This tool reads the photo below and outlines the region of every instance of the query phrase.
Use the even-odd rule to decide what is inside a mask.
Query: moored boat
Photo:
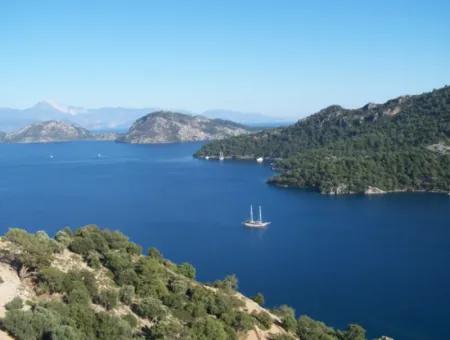
[[[253,208],[251,204],[250,209],[250,219],[243,222],[243,223],[246,227],[253,228],[264,228],[270,224],[272,222],[267,221],[263,221],[262,216],[262,210],[260,205],[259,208],[259,218],[258,220],[254,220],[253,213]]]

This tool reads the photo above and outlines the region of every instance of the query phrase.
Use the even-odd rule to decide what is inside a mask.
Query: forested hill
[[[314,188],[324,193],[368,192],[373,187],[386,191],[422,190],[429,191],[450,191],[450,86],[419,95],[398,97],[383,104],[368,104],[358,109],[345,109],[339,106],[331,106],[288,127],[266,130],[252,135],[240,136],[210,143],[204,146],[196,153],[196,157],[216,156],[221,150],[227,158],[253,158],[261,156],[276,160],[275,166],[281,174],[271,179],[272,182],[283,185]]]

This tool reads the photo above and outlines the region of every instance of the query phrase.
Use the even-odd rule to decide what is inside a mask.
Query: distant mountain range
[[[0,143],[41,143],[92,140],[117,141],[125,143],[140,144],[181,142],[213,140],[250,133],[254,130],[237,123],[220,119],[212,119],[202,116],[194,116],[181,113],[166,111],[158,111],[146,115],[136,120],[126,133],[108,132],[93,132],[77,124],[64,121],[52,120],[33,123],[12,132],[0,132]]]
[[[115,107],[85,108],[74,106],[66,106],[50,101],[42,101],[27,109],[0,108],[0,131],[12,131],[23,127],[32,123],[53,120],[64,121],[78,124],[90,130],[127,130],[135,120],[151,112],[158,111],[161,109],[156,107],[138,108]],[[276,118],[256,113],[248,113],[229,110],[217,109],[204,111],[201,115],[210,118],[216,118],[228,120],[247,125],[263,126],[286,125],[294,120]],[[182,110],[176,110],[183,113],[190,113],[190,112]]]

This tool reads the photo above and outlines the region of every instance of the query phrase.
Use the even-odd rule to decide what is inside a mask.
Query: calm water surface
[[[298,314],[307,314],[339,328],[353,321],[364,325],[371,337],[386,334],[398,339],[450,339],[450,196],[435,194],[398,194],[375,197],[354,196],[332,197],[297,190],[276,188],[264,182],[271,173],[270,167],[242,162],[223,162],[194,160],[191,155],[201,144],[143,145],[129,145],[104,142],[55,144],[0,145],[0,232],[5,232],[9,227],[20,226],[32,231],[44,229],[51,234],[67,225],[74,227],[92,223],[122,231],[144,247],[156,246],[169,258],[177,262],[188,261],[196,266],[199,280],[211,281],[235,272],[240,280],[240,290],[250,295],[263,291],[269,307],[285,303],[294,307]],[[240,222],[246,218],[250,203],[263,205],[263,211],[272,224],[266,231],[245,229]]]

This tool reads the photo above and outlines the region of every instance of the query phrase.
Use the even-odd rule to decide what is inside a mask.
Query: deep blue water
[[[330,197],[315,193],[269,186],[264,182],[272,173],[269,167],[245,162],[224,162],[195,160],[190,156],[201,144],[131,145],[102,142],[57,144],[0,145],[0,232],[5,232],[9,227],[20,226],[32,231],[43,229],[51,234],[67,225],[75,227],[91,223],[123,231],[134,241],[146,247],[155,246],[167,257],[177,262],[187,261],[195,264],[199,280],[211,281],[235,272],[239,278],[241,292],[251,295],[262,291],[269,306],[286,303],[294,307],[298,314],[306,314],[340,328],[351,322],[361,323],[368,331],[370,336],[388,335],[398,339],[450,339],[450,197],[442,194],[395,194],[375,197],[355,196]],[[266,231],[245,229],[241,223],[247,216],[250,203],[263,205],[265,215],[272,223]]]

